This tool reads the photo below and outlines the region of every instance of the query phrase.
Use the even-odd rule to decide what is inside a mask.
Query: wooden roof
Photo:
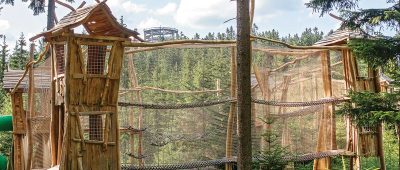
[[[97,4],[82,8],[76,10],[71,12],[65,16],[59,21],[57,25],[50,30],[41,33],[35,36],[30,39],[31,41],[42,36],[48,37],[54,34],[66,31],[82,25],[90,35],[107,36],[119,37],[126,38],[132,36],[138,40],[143,41],[138,35],[140,34],[136,31],[128,29],[122,26],[118,23],[116,18],[112,14],[110,8],[103,2]]]
[[[3,89],[10,90],[14,89],[14,88],[18,81],[22,76],[24,72],[24,70],[11,70],[9,71],[4,73],[4,80]],[[51,84],[51,75],[45,71],[41,71],[37,70],[38,71],[34,71],[34,80],[35,88],[38,89],[49,89]],[[18,88],[18,89],[22,89],[25,93],[28,89],[28,76],[25,76]]]
[[[340,29],[338,29],[331,34],[326,36],[322,39],[314,44],[314,46],[322,46],[339,45],[346,44],[348,39],[355,38],[364,38],[369,36],[364,32],[361,30]]]

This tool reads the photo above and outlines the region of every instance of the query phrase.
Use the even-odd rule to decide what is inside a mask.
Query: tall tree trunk
[[[47,13],[48,11],[47,18],[47,30],[49,30],[54,27],[55,24],[54,19],[55,15],[54,17],[55,11],[55,0],[49,0],[48,3],[48,8]]]
[[[237,87],[238,85],[237,94],[238,119],[239,133],[239,149],[238,168],[241,170],[251,170],[252,156],[251,133],[251,71],[251,56],[250,27],[249,0],[237,0],[237,65]]]

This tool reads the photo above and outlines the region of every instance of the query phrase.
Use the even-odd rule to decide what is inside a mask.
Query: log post
[[[237,86],[238,84],[237,93],[238,123],[239,137],[239,147],[238,168],[242,170],[246,170],[251,169],[252,165],[251,125],[251,54],[250,27],[249,0],[237,0],[237,43]]]
[[[236,115],[236,107],[237,103],[235,102],[231,102],[230,110],[228,114],[227,128],[226,145],[226,157],[227,159],[231,159],[233,155],[233,131],[234,115]],[[237,90],[236,92],[237,84],[237,78],[236,74],[237,70],[236,57],[236,51],[235,47],[232,47],[231,50],[231,98],[236,98],[237,96]],[[228,163],[227,162],[225,169],[226,170],[231,170],[233,169],[232,164]]]
[[[381,122],[377,127],[377,134],[378,152],[380,165],[380,169],[382,170],[386,170],[386,166],[385,162],[383,144],[383,126]],[[371,68],[369,68],[368,73],[369,77],[372,77],[373,79],[374,88],[373,88],[375,93],[379,93],[381,92],[380,85],[379,71],[375,69]]]
[[[27,133],[28,141],[28,151],[27,166],[27,170],[31,170],[32,168],[33,145],[32,140],[32,126],[31,122],[32,120],[31,118],[35,111],[34,107],[35,105],[34,93],[35,93],[33,66],[33,63],[29,68],[29,87],[28,92],[29,90],[28,97],[28,103],[29,115],[28,113],[26,117],[27,119],[27,129],[28,135]],[[34,61],[34,55],[35,45],[32,43],[30,47],[30,62]]]
[[[23,136],[25,136],[26,128],[26,113],[23,108],[23,101],[22,92],[20,91],[16,91],[15,93],[11,93],[12,106],[13,116],[13,159],[13,168],[17,170],[24,170],[25,168],[24,152],[23,143]]]
[[[337,149],[336,142],[335,116],[333,112],[333,104],[329,103],[324,105],[324,109],[319,128],[317,148],[317,152],[328,150]],[[330,59],[329,50],[323,52],[321,56],[322,72],[323,85],[324,93],[324,97],[332,97],[331,74]],[[325,169],[331,169],[331,158],[324,158],[320,159],[314,161],[314,170]]]

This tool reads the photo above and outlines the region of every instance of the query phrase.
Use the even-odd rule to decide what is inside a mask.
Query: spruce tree
[[[26,49],[27,44],[23,33],[21,33],[20,37],[17,41],[12,54],[10,58],[10,66],[13,70],[14,69],[22,70],[26,64],[28,60],[28,52]]]

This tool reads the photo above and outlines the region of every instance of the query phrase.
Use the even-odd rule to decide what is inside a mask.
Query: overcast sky
[[[141,35],[144,28],[159,26],[175,27],[191,38],[197,32],[203,36],[209,32],[223,32],[228,27],[235,24],[236,20],[226,23],[222,23],[231,18],[235,17],[236,13],[235,5],[235,1],[227,0],[108,0],[107,2],[116,18],[123,16],[126,24],[132,29],[137,28]],[[273,29],[277,29],[281,35],[300,33],[307,27],[317,27],[322,31],[327,32],[332,29],[337,29],[339,25],[338,21],[328,16],[321,17],[310,9],[307,9],[304,4],[310,0],[256,0],[255,22],[261,31]],[[19,0],[15,0],[15,6],[5,6],[0,15],[0,34],[5,34],[9,42],[14,44],[22,31],[27,38],[44,30],[46,26],[46,14],[44,13],[37,16],[32,16],[33,12],[27,8],[28,4]],[[360,8],[375,8],[387,6],[386,0],[361,0]],[[56,11],[58,19],[67,14],[70,10],[58,5]],[[74,0],[76,1],[72,6],[77,7],[83,1],[79,0]],[[91,0],[87,0],[87,4],[92,4],[96,2]]]

